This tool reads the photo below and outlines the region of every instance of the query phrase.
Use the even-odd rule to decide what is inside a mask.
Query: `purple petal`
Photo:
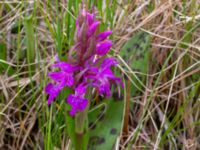
[[[69,86],[69,87],[73,85],[74,81],[73,74],[71,73],[67,73],[63,71],[59,71],[61,72],[50,72],[48,75],[49,77],[57,82],[61,82],[60,86],[63,88],[65,86]]]
[[[124,86],[122,82],[121,78],[115,76],[112,71],[108,68],[106,69],[101,73],[104,74],[105,77],[109,80],[111,80],[118,84],[120,84],[123,88]]]
[[[116,59],[112,57],[104,59],[104,61],[103,61],[101,66],[102,68],[102,70],[109,68],[114,65],[117,65],[118,63]]]
[[[71,105],[71,109],[69,113],[70,113],[71,116],[74,116],[76,114],[77,110],[77,108],[74,103],[74,98],[73,94],[70,94],[67,98],[67,100],[66,100],[69,105]]]
[[[70,76],[67,76],[65,82],[66,86],[70,87],[73,86],[74,82],[74,77],[72,75],[68,75]]]
[[[48,100],[48,104],[49,106],[58,95],[61,90],[62,89],[58,87],[60,86],[52,85],[54,84],[50,83],[46,86],[45,91],[48,95],[49,94]]]
[[[63,71],[59,71],[61,72],[50,72],[48,75],[50,78],[58,82],[59,82],[63,80],[64,80],[66,73]]]
[[[64,71],[66,71],[70,73],[71,72],[73,72],[79,69],[80,67],[79,66],[75,66],[71,64],[64,62],[59,62],[51,66],[56,67],[57,67]]]
[[[100,93],[103,93],[101,94],[105,93],[106,97],[110,97],[111,95],[110,89],[110,85],[109,81],[105,81],[105,82],[101,84],[100,89],[99,88]]]
[[[112,31],[110,30],[106,31],[105,31],[99,34],[97,38],[97,41],[102,41],[106,39],[111,33],[112,35]]]
[[[87,13],[87,20],[90,26],[94,21],[94,14]]]
[[[101,22],[97,21],[95,22],[89,27],[88,31],[87,35],[88,33],[88,36],[91,36],[96,30],[100,23]]]
[[[95,81],[97,82],[93,82],[92,85],[98,89],[99,95],[104,95],[105,93],[106,97],[110,97],[111,95],[110,89],[110,85],[109,81],[105,78],[103,79],[102,77],[101,79],[99,78],[100,79]]]
[[[75,89],[75,93],[82,96],[83,95],[86,93],[86,86],[83,84],[79,84],[77,88]]]
[[[81,99],[80,104],[79,102],[78,108],[80,111],[84,111],[86,108],[88,104],[88,100],[86,99]]]
[[[119,81],[121,79],[117,77],[116,77],[110,69],[105,69],[107,70],[103,70],[105,71],[103,72],[106,77],[110,79],[115,81]]]
[[[48,105],[52,105],[51,104],[53,101],[55,97],[51,95],[50,94],[47,101]]]
[[[108,40],[109,41],[107,41],[97,44],[96,49],[96,53],[101,56],[106,54],[108,52],[112,45],[112,42]]]
[[[74,76],[73,78],[72,74],[69,74],[65,76],[64,80],[61,81],[60,86],[63,87],[68,86],[69,87],[73,86],[74,82]]]
[[[45,88],[45,92],[49,94],[53,88],[55,86],[51,83],[47,84],[47,86]]]
[[[71,108],[70,113],[69,111],[70,116],[75,116],[75,115],[77,111],[77,109],[75,108]]]
[[[66,100],[69,105],[71,105],[70,115],[73,116],[78,112],[76,111],[81,111],[85,110],[88,104],[88,100],[84,98],[80,98],[79,96],[72,94],[70,94],[67,98],[67,100]]]
[[[94,68],[96,69],[90,70],[84,75],[85,79],[90,79],[94,80],[98,79],[98,76],[99,72],[98,68]]]

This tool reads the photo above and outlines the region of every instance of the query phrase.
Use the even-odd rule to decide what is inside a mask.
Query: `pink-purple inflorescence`
[[[112,57],[106,58],[106,55],[110,49],[112,45],[112,41],[108,40],[108,36],[113,32],[109,30],[99,33],[98,34],[98,29],[100,22],[95,19],[95,13],[90,13],[82,9],[77,18],[76,23],[75,43],[73,47],[69,50],[68,57],[68,61],[64,62],[57,59],[56,63],[51,66],[59,69],[60,71],[55,72],[51,72],[47,75],[56,83],[50,83],[46,86],[45,91],[49,95],[48,100],[48,104],[50,105],[63,89],[65,87],[69,87],[74,90],[74,94],[69,94],[66,101],[71,106],[70,115],[73,116],[79,111],[85,110],[88,105],[89,101],[85,97],[88,88],[95,88],[98,92],[99,95],[104,95],[107,97],[111,97],[111,82],[117,83],[121,83],[121,80],[112,73],[111,66],[117,65],[117,61]]]

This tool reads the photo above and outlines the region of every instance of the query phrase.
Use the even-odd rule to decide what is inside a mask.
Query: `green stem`
[[[88,140],[88,120],[87,111],[88,113],[87,108],[85,111],[78,113],[75,117],[75,133],[76,137],[75,137],[76,139],[75,150],[87,150]]]
[[[84,134],[82,134],[76,133],[76,141],[75,150],[86,150],[86,146],[85,148],[83,142]]]
[[[81,112],[77,114],[76,113],[75,120],[75,132],[81,134],[83,134],[85,125],[85,122],[87,118],[87,113],[88,112],[84,111],[82,112]]]

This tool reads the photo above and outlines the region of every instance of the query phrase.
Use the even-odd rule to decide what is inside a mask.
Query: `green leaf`
[[[35,59],[35,39],[34,35],[35,35],[34,33],[33,18],[32,16],[29,16],[25,18],[25,24],[24,22],[25,27],[26,39],[27,55],[27,59],[29,66],[29,72],[31,77],[31,72],[34,71],[34,67],[30,65],[32,64],[30,63],[34,63]]]
[[[123,111],[124,105],[123,98],[118,98],[118,96],[115,97],[117,98],[111,98],[107,100],[103,104],[98,106],[98,108],[89,113],[89,123],[90,127],[89,132],[89,143],[88,150],[92,149],[99,150],[110,150],[115,144],[117,137],[120,135],[122,126],[123,118]],[[114,96],[116,94],[115,92]]]
[[[149,51],[150,41],[150,36],[148,33],[141,31],[133,35],[133,37],[125,43],[125,44],[120,51],[120,55],[130,68],[132,72],[140,72],[140,74],[130,73],[128,74],[131,78],[133,80],[134,84],[131,88],[132,96],[134,96],[142,90],[144,86],[146,81],[146,76],[143,74],[147,74],[148,70],[149,57],[150,53]],[[122,65],[122,67],[127,71],[131,71],[129,69],[124,66],[126,65]]]

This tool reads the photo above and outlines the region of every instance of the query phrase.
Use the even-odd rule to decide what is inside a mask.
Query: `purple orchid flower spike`
[[[111,94],[111,83],[121,84],[121,79],[115,76],[111,69],[111,67],[118,64],[116,60],[112,57],[106,59],[106,55],[109,51],[112,46],[112,41],[108,39],[109,35],[113,34],[111,30],[104,31],[99,33],[100,21],[95,19],[96,14],[87,12],[85,9],[82,9],[79,14],[76,20],[76,29],[74,46],[69,50],[67,62],[61,61],[56,56],[56,63],[51,66],[54,68],[59,68],[59,71],[54,71],[49,73],[48,75],[55,83],[50,83],[46,86],[45,91],[49,96],[48,99],[48,104],[51,104],[63,89],[65,87],[69,87],[75,92],[67,95],[66,102],[72,107],[69,113],[72,117],[76,115],[76,113],[84,111],[87,107],[90,101],[85,98],[86,92],[89,87],[94,88],[98,91],[99,95],[104,95],[108,98]]]

